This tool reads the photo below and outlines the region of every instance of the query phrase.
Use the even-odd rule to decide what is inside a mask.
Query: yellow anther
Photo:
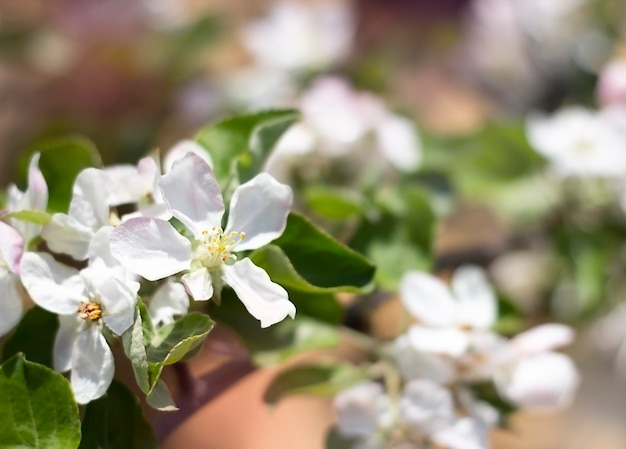
[[[246,233],[245,232],[241,232],[240,235],[240,239],[243,240],[245,239],[246,235]]]
[[[99,320],[102,316],[102,310],[100,305],[96,303],[85,303],[87,304],[82,304],[76,309],[79,314],[80,318],[91,321],[95,321]]]

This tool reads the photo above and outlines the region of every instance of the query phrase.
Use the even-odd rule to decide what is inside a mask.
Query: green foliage
[[[324,396],[332,396],[349,387],[367,379],[366,371],[347,363],[335,363],[331,364],[319,364],[299,365],[285,369],[274,378],[268,387],[264,395],[264,401],[270,404],[275,404],[286,396],[301,394]]]
[[[58,323],[57,315],[36,306],[29,310],[24,316],[12,335],[4,346],[2,357],[3,363],[18,353],[23,353],[26,359],[49,367],[53,367],[53,344],[59,324]]]
[[[48,185],[49,193],[48,210],[52,212],[67,212],[72,194],[73,183],[79,172],[88,167],[99,167],[103,165],[98,151],[93,143],[85,138],[77,136],[70,136],[61,138],[49,139],[36,144],[27,153],[20,163],[23,175],[21,180],[25,180],[29,160],[33,153],[41,152],[39,165]]]
[[[339,344],[339,333],[336,326],[330,325],[297,313],[296,318],[292,320],[288,318],[281,322],[267,328],[261,328],[258,321],[248,313],[243,305],[230,288],[223,291],[221,306],[211,305],[211,316],[217,321],[227,325],[241,338],[257,363],[264,366],[270,366],[284,361],[295,355],[311,350],[333,348]]]
[[[343,436],[339,432],[334,426],[329,431],[327,435],[325,446],[326,449],[355,449],[361,446],[361,442],[359,438]]]
[[[299,119],[299,114],[293,110],[271,110],[248,115],[239,116],[224,120],[208,126],[200,131],[196,137],[199,144],[206,148],[213,160],[213,170],[225,196],[229,197],[237,182],[243,183],[259,173],[269,154],[284,132]]]
[[[114,380],[104,396],[87,404],[82,424],[82,438],[79,449],[156,449],[158,445],[157,440],[151,427],[144,416],[137,397],[121,382]]]
[[[21,353],[4,362],[0,367],[0,428],[0,447],[8,449],[76,449],[80,441],[80,426],[79,413],[69,383],[63,376],[44,366],[25,360]]]
[[[124,349],[132,364],[137,384],[147,396],[147,400],[150,405],[158,409],[169,410],[176,409],[165,385],[160,379],[161,374],[164,367],[185,359],[188,354],[192,354],[204,341],[213,327],[214,323],[208,316],[197,312],[190,313],[174,323],[159,327],[154,326],[145,305],[139,303],[134,325],[124,333],[123,338]]]
[[[17,211],[4,215],[3,219],[9,218],[13,218],[22,221],[39,225],[44,225],[51,219],[51,215],[44,211],[32,210],[20,210],[22,211]]]
[[[282,254],[271,247],[262,249],[252,254],[251,259],[258,265],[265,269],[274,281],[289,288],[310,293],[335,292],[343,291],[358,292],[368,291],[376,268],[366,258],[335,240],[327,234],[317,228],[303,216],[293,212],[288,216],[286,231],[272,244],[281,249]]]
[[[379,210],[378,214],[364,218],[357,228],[350,242],[351,247],[364,254],[377,266],[376,281],[383,288],[395,290],[403,273],[412,269],[428,270],[431,266],[433,257],[432,250],[436,218],[425,193],[418,186],[408,185],[396,190],[381,193],[377,199]]]
[[[351,217],[361,215],[364,213],[366,202],[365,198],[356,191],[343,188],[331,187],[324,185],[313,185],[305,188],[304,193],[304,197],[309,208],[320,218],[332,220],[345,220]]]

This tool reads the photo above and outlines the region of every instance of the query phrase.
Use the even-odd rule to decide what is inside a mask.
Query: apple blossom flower
[[[15,212],[25,210],[31,210],[46,211],[48,200],[48,188],[44,177],[39,168],[40,153],[35,153],[31,158],[29,163],[27,187],[25,191],[21,192],[14,183],[8,187],[8,198],[6,212]],[[11,218],[7,222],[20,233],[26,244],[34,237],[39,234],[42,226],[35,224]]]
[[[337,63],[348,55],[354,33],[354,25],[351,11],[346,3],[338,1],[328,1],[314,4],[302,4],[282,2],[275,4],[267,16],[248,25],[243,33],[243,44],[253,56],[258,65],[284,71],[315,70]]]
[[[292,192],[290,188],[279,183],[268,174],[262,173],[236,189],[233,195],[225,231],[221,226],[225,209],[220,189],[209,165],[194,154],[188,154],[175,163],[171,171],[161,179],[159,184],[172,213],[192,235],[191,240],[182,235],[167,221],[149,217],[132,218],[118,226],[111,234],[111,251],[125,268],[151,281],[160,279],[185,271],[182,281],[190,295],[196,300],[210,300],[226,284],[230,285],[250,313],[261,322],[263,328],[295,315],[295,308],[284,289],[271,281],[266,272],[252,263],[248,257],[238,260],[234,252],[256,249],[270,242],[282,234],[292,202]]]
[[[301,97],[298,104],[303,116],[303,122],[289,129],[279,141],[266,167],[269,172],[277,164],[277,160],[310,152],[316,147],[322,155],[329,157],[342,157],[367,143],[366,138],[372,135],[377,151],[398,170],[407,171],[415,170],[421,162],[421,143],[416,129],[408,119],[389,112],[381,100],[369,92],[355,90],[344,80],[338,77],[327,76],[317,79]]]
[[[550,161],[556,174],[565,177],[569,176],[592,177],[618,177],[626,173],[626,152],[623,147],[623,133],[616,124],[599,113],[580,107],[567,107],[548,117],[537,114],[529,115],[526,124],[526,132],[528,140],[533,147]]]
[[[400,421],[406,425],[411,433],[421,435],[430,435],[435,432],[450,425],[455,420],[454,404],[452,396],[448,389],[431,381],[424,379],[414,379],[405,384],[399,401],[400,417]]]
[[[23,311],[23,304],[18,290],[19,284],[19,266],[24,250],[24,240],[21,234],[15,229],[0,220],[0,292],[2,292],[0,299],[0,336],[4,335],[10,331],[21,319]]]
[[[114,365],[112,353],[102,333],[104,325],[114,334],[120,336],[133,324],[139,283],[128,280],[120,266],[112,268],[107,265],[104,260],[97,258],[91,259],[88,266],[80,271],[57,262],[51,255],[44,253],[27,253],[22,257],[20,268],[22,283],[35,303],[47,310],[59,315],[60,326],[54,342],[54,369],[60,372],[71,370],[70,380],[76,401],[82,405],[102,396],[107,390],[114,376]]]
[[[598,102],[601,106],[606,106],[615,105],[622,106],[626,105],[626,60],[621,58],[614,58],[605,65],[600,74],[596,88],[596,95]]]
[[[149,305],[149,310],[152,321],[156,324],[169,324],[175,321],[175,317],[185,315],[189,307],[189,298],[187,292],[182,284],[170,281],[166,281],[156,290],[151,299]]]

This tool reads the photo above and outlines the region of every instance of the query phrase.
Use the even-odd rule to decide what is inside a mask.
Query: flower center
[[[95,321],[99,320],[102,316],[102,310],[100,304],[91,302],[82,304],[76,309],[79,314],[80,318],[86,321]]]
[[[245,232],[233,232],[225,234],[221,227],[214,227],[210,230],[202,230],[200,244],[196,250],[196,256],[202,264],[209,269],[218,267],[225,263],[234,263],[237,259],[235,255],[230,252],[232,247],[241,241],[245,239]]]

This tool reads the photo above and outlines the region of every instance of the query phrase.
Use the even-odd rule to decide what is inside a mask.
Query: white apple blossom
[[[550,161],[555,173],[560,176],[599,177],[616,177],[623,176],[626,172],[626,152],[623,146],[623,131],[613,122],[602,114],[580,107],[567,107],[550,116],[535,114],[529,116],[526,123],[526,131],[529,142],[535,149]]]
[[[369,136],[373,137],[375,147],[395,168],[404,171],[416,170],[421,161],[421,143],[416,129],[408,119],[389,112],[380,99],[368,92],[354,90],[343,78],[326,76],[316,80],[310,88],[301,96],[298,106],[303,116],[303,121],[286,132],[278,143],[265,170],[271,171],[279,159],[310,152],[314,147],[325,157],[339,157],[344,156],[369,143],[365,142]]]
[[[455,420],[454,404],[452,396],[448,389],[433,382],[425,379],[415,379],[408,382],[404,387],[399,401],[400,417],[400,421],[406,425],[411,433],[419,435],[430,435],[437,431],[447,427]]]
[[[275,4],[267,16],[248,25],[243,33],[243,44],[253,56],[258,65],[286,71],[315,70],[335,64],[345,58],[349,52],[355,28],[349,4],[339,1],[328,1],[320,3],[306,4],[280,2]]]
[[[103,259],[96,258],[90,259],[88,266],[80,271],[57,262],[51,255],[43,253],[27,253],[21,258],[20,273],[23,284],[33,301],[41,307],[59,315],[60,326],[54,342],[54,368],[61,372],[71,370],[70,380],[76,401],[82,405],[102,396],[107,390],[114,376],[114,365],[112,353],[102,333],[104,325],[114,334],[120,336],[133,324],[139,283],[129,280],[121,266],[111,268]]]
[[[22,300],[19,294],[19,266],[24,250],[24,240],[19,232],[7,224],[0,221],[0,290],[1,294],[0,299],[0,336],[4,335],[10,331],[21,319],[23,311],[23,305]]]
[[[600,73],[596,89],[596,95],[598,102],[601,106],[619,105],[621,106],[626,105],[626,60],[621,58],[615,58],[607,63]]]
[[[181,221],[192,235],[191,241],[182,235],[167,221],[148,217],[133,218],[123,223],[112,232],[111,249],[114,256],[129,270],[149,280],[158,280],[184,271],[182,281],[190,295],[196,300],[207,300],[219,293],[224,283],[230,285],[250,313],[261,322],[263,328],[295,315],[295,308],[284,289],[271,281],[266,272],[252,263],[249,258],[238,260],[234,252],[256,249],[270,242],[282,234],[292,202],[292,192],[290,188],[279,183],[268,174],[262,173],[236,189],[231,200],[231,206],[225,231],[221,226],[225,209],[220,189],[209,165],[194,154],[187,154],[184,158],[175,163],[171,171],[161,179],[159,185],[174,217]]]
[[[169,324],[175,321],[175,318],[186,314],[189,307],[189,298],[187,292],[182,284],[170,281],[166,281],[156,290],[151,299],[149,305],[150,316],[155,324]]]

